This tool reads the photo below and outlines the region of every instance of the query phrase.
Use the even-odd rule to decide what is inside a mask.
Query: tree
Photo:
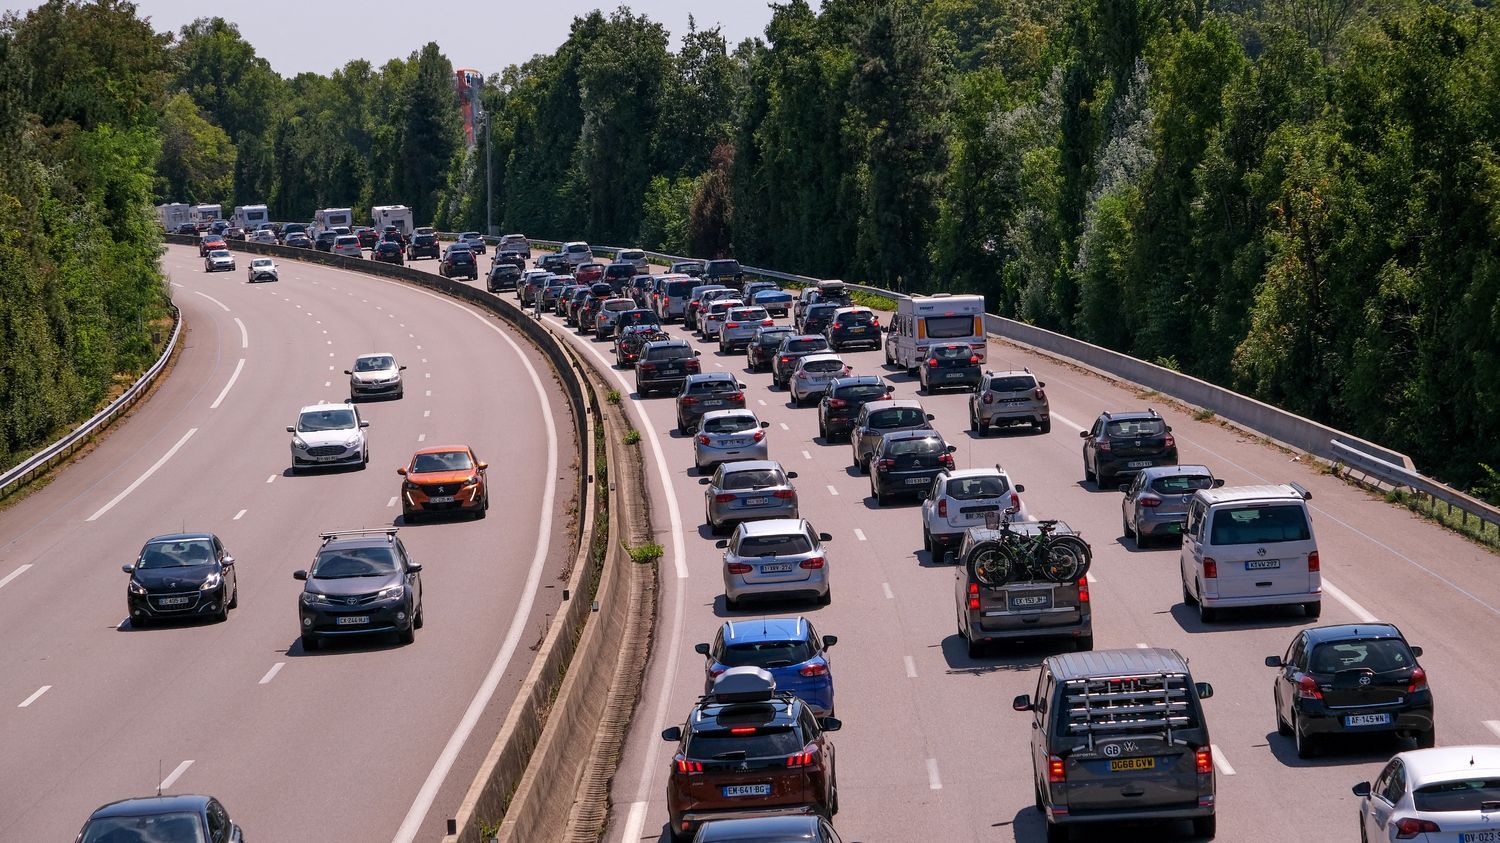
[[[191,96],[184,92],[179,92],[168,100],[162,116],[162,142],[161,157],[157,167],[158,179],[157,196],[163,200],[196,203],[218,200],[229,194],[233,186],[236,150],[224,130],[206,120]]]
[[[440,191],[447,177],[449,163],[462,147],[461,117],[454,91],[454,72],[451,62],[444,56],[436,43],[430,42],[410,59],[416,68],[399,93],[397,152],[391,186],[398,195],[406,197],[416,219],[427,220],[434,216]]]

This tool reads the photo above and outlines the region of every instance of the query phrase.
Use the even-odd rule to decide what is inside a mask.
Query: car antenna
[[[161,785],[162,779],[161,772],[162,774],[162,761],[159,757],[158,764],[158,780],[157,795],[159,798],[162,794],[162,789]]]

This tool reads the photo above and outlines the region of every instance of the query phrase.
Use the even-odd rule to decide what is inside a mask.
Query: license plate
[[[1485,830],[1460,833],[1459,843],[1500,843],[1500,830],[1494,829],[1489,830]]]
[[[455,500],[454,496],[433,496],[428,499],[432,503],[451,503]]]
[[[191,602],[191,598],[186,596],[182,597],[173,597],[161,598],[158,602],[162,605],[184,605]]]
[[[789,573],[792,569],[792,565],[788,563],[779,563],[775,564],[768,564],[761,566],[761,573]]]
[[[848,332],[852,334],[855,333],[861,333],[865,332],[865,327],[852,327],[847,329]]]
[[[1389,725],[1392,721],[1392,715],[1388,713],[1382,713],[1380,714],[1371,714],[1349,715],[1344,717],[1344,725],[1350,727],[1380,725]]]
[[[757,497],[755,498],[749,498],[744,501],[745,505],[750,506],[763,506],[769,504],[769,498],[765,497]]]
[[[323,462],[327,462],[342,459],[342,456],[338,455],[333,455],[331,456],[321,456],[315,457],[318,461]]]
[[[1111,772],[1119,772],[1155,769],[1155,757],[1141,757],[1137,758],[1114,759],[1109,761],[1109,768]]]
[[[370,620],[369,616],[341,616],[336,618],[336,625],[342,626],[347,625],[364,625],[369,624]]]
[[[724,402],[723,400],[716,399],[714,400],[706,400],[702,402],[705,407],[713,407],[722,406]]]
[[[904,481],[908,485],[913,485],[930,484],[932,481],[928,478],[909,478]]]
[[[967,373],[963,372],[951,372],[946,374],[946,378],[951,379],[962,379],[967,377]]]
[[[1170,533],[1181,533],[1184,525],[1179,523],[1171,523],[1166,526],[1166,531]]]
[[[1011,594],[1008,599],[1011,610],[1035,610],[1051,608],[1052,596],[1048,593],[1031,593],[1027,594]]]
[[[1250,560],[1245,563],[1245,570],[1267,570],[1280,568],[1280,559],[1268,559],[1266,560]]]
[[[1150,467],[1152,463],[1148,459],[1143,461],[1132,461],[1127,463],[1127,467],[1132,468],[1139,468]]]
[[[1006,399],[1000,403],[1011,405],[1017,405],[1025,403],[1029,400],[1025,398],[1012,398],[1010,399]]]
[[[768,796],[771,792],[771,785],[767,784],[756,784],[752,785],[735,785],[722,787],[723,796],[728,797],[753,796]]]

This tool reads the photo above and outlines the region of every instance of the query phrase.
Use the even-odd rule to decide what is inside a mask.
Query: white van
[[[313,225],[315,233],[319,233],[341,227],[352,228],[352,208],[329,208],[317,210],[314,216]]]
[[[1180,566],[1184,603],[1198,606],[1200,619],[1205,623],[1215,620],[1220,608],[1300,605],[1310,620],[1320,616],[1322,594],[1319,555],[1307,504],[1312,494],[1298,483],[1201,489],[1196,492],[1189,506],[1180,553]]]
[[[236,207],[232,217],[235,227],[242,229],[248,233],[259,229],[262,224],[269,222],[268,206],[261,204],[259,205],[248,205]]]
[[[984,322],[984,297],[977,295],[938,294],[897,300],[897,311],[887,332],[884,344],[886,362],[914,373],[927,356],[927,348],[934,343],[966,342],[972,346],[980,364],[985,362],[987,346]]]

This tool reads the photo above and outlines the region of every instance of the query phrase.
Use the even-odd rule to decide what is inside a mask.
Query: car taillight
[[[1413,670],[1407,686],[1407,693],[1410,694],[1428,690],[1428,683],[1425,671],[1422,667],[1416,667]]]
[[[993,393],[985,392],[981,400],[985,404],[990,404],[994,402],[994,398]]]
[[[1320,559],[1318,551],[1314,550],[1308,554],[1307,565],[1308,572],[1320,572]]]
[[[715,495],[715,502],[720,504],[729,503],[735,500],[735,495],[726,493],[724,494]]]
[[[1196,770],[1197,774],[1208,774],[1212,772],[1213,767],[1210,747],[1203,747],[1196,750],[1195,754]]]
[[[1078,600],[1080,604],[1085,604],[1090,602],[1088,582],[1086,576],[1078,578],[1077,582],[1078,592]]]
[[[784,364],[789,363],[794,359],[789,356],[782,356],[779,361]]]
[[[1403,818],[1396,820],[1393,824],[1397,832],[1396,839],[1414,839],[1420,834],[1441,831],[1439,825],[1429,820],[1414,818]]]
[[[831,398],[829,400],[829,407],[834,409],[846,407],[848,402],[845,399]]]
[[[689,396],[683,396],[680,402],[684,405],[691,405],[699,403],[699,399],[695,397]]]
[[[676,760],[676,769],[678,773],[699,773],[703,772],[703,766],[701,762],[689,760],[679,757]]]
[[[687,370],[695,372],[700,369],[700,363],[696,358],[687,360],[685,366]]]
[[[769,319],[763,320],[760,324],[763,326],[774,326],[774,320],[767,318]]]
[[[731,734],[736,735],[751,735],[757,732],[757,727],[732,727],[730,730]]]
[[[938,360],[935,358],[930,358],[927,362],[928,365],[935,368],[938,364]]]
[[[1216,561],[1212,558],[1205,557],[1203,561],[1203,575],[1205,579],[1215,579],[1217,576],[1217,568]]]
[[[879,321],[878,317],[872,319],[871,325],[875,327],[879,327]]]
[[[732,322],[726,323],[725,328],[736,329],[740,327],[739,323]]]
[[[750,573],[752,569],[751,565],[743,563],[731,563],[727,565],[727,571],[732,574],[742,575]]]
[[[1066,781],[1065,761],[1060,756],[1049,756],[1048,761],[1048,782],[1052,784],[1065,783]]]
[[[943,518],[948,517],[948,503],[946,498],[944,498],[939,501],[937,511],[938,517]]]
[[[656,364],[648,362],[642,362],[639,367],[639,371],[648,372],[653,371],[657,368]]]
[[[710,438],[706,435],[700,435],[697,440],[699,444],[703,445],[707,445],[711,444]]]
[[[1295,696],[1299,699],[1310,700],[1323,700],[1322,694],[1315,679],[1311,676],[1304,674],[1300,676],[1295,692]]]
[[[809,744],[809,748],[805,748],[803,752],[797,753],[788,757],[786,766],[789,768],[796,768],[809,766],[812,764],[814,752]]]
[[[822,556],[817,557],[812,557],[801,562],[799,565],[802,569],[811,570],[816,570],[824,568],[825,560]]]
[[[772,496],[778,499],[796,499],[796,492],[793,490],[783,489],[774,492]]]
[[[753,434],[753,439],[756,443],[762,441],[765,437],[765,432],[762,430],[758,430]]]
[[[955,466],[953,458],[951,454],[945,454],[940,456],[939,460],[942,466],[950,470],[954,469]]]
[[[980,362],[980,361],[977,355],[972,355],[969,359],[969,364],[976,364]]]
[[[813,663],[805,666],[799,669],[799,675],[806,677],[822,676],[827,674],[827,666],[822,663]]]
[[[876,462],[877,469],[881,471],[885,471],[895,466],[895,461],[892,459],[883,459]]]
[[[1034,390],[1033,395],[1036,400],[1045,400],[1045,390],[1039,387]]]
[[[968,609],[978,611],[980,608],[979,587],[977,583],[970,582],[968,586]]]
[[[728,400],[733,401],[744,401],[745,397],[743,391],[738,391],[728,396]]]
[[[1145,507],[1156,507],[1162,504],[1162,499],[1153,495],[1143,495],[1138,498],[1138,505]]]
[[[1166,434],[1164,441],[1164,446],[1168,448],[1175,447],[1175,437],[1170,434]]]

